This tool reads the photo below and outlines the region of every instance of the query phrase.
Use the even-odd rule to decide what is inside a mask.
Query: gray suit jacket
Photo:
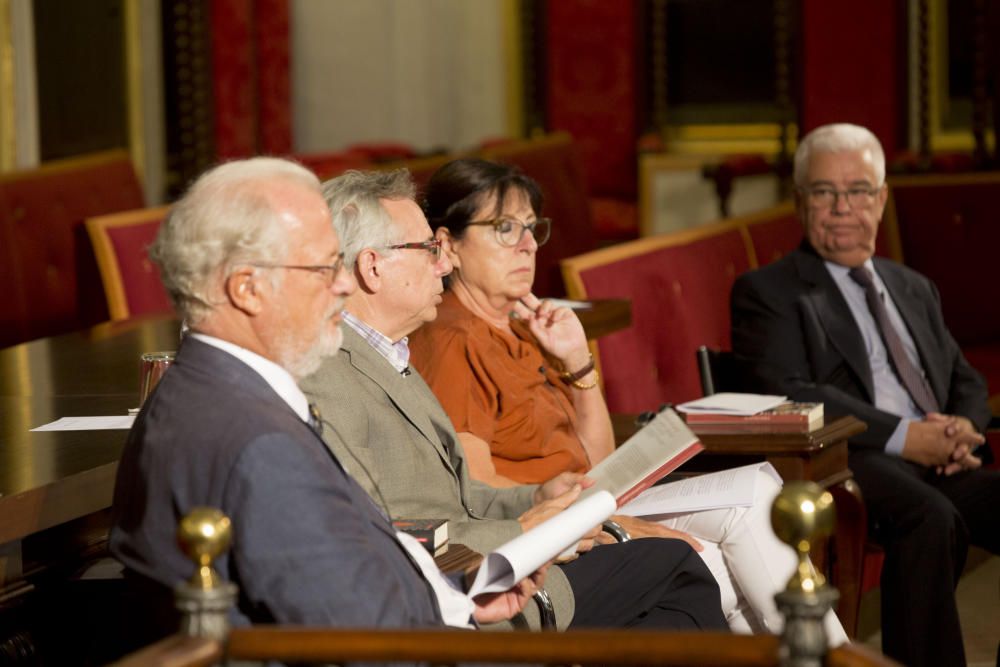
[[[194,566],[175,546],[177,520],[196,506],[218,507],[232,519],[232,549],[216,563],[220,574],[241,587],[235,622],[310,624],[346,627],[411,627],[441,625],[434,594],[394,535],[394,531],[361,488],[347,475],[318,436],[308,427],[256,372],[235,357],[191,337],[183,342],[175,363],[145,405],[130,433],[119,467],[113,506],[113,524],[109,541],[111,552],[148,587],[168,590],[193,574]]]
[[[302,382],[303,389],[321,411],[325,427],[324,437],[338,459],[369,494],[393,518],[448,518],[450,539],[485,554],[522,532],[516,518],[531,506],[535,485],[500,490],[469,478],[463,452],[451,422],[420,375],[415,370],[405,377],[350,327],[344,326],[344,344],[338,356],[326,360],[318,372]],[[545,587],[554,601],[558,626],[564,628],[572,618],[575,603],[565,574],[557,567],[548,570]],[[531,626],[538,627],[534,607],[530,604],[525,612]]]
[[[732,292],[732,344],[738,360],[752,375],[749,389],[789,395],[793,400],[823,402],[829,417],[852,414],[868,423],[868,430],[851,441],[856,446],[883,448],[901,418],[874,408],[874,386],[870,366],[860,331],[847,304],[820,257],[806,242],[798,249],[776,263],[738,277]],[[895,262],[874,257],[874,265],[901,314],[915,342],[925,373],[943,412],[967,416],[982,432],[990,418],[985,381],[967,362],[944,324],[937,290],[927,278]]]

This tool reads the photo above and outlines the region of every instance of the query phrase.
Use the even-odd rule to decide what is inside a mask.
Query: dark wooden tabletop
[[[178,325],[175,320],[162,318],[103,324],[81,332],[39,340],[0,350],[0,545],[110,506],[114,476],[127,431],[115,430],[31,432],[31,429],[66,416],[122,416],[138,403],[139,355],[144,352],[175,349],[178,342]]]

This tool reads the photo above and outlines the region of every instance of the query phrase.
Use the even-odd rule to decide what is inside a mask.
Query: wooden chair
[[[138,315],[169,314],[174,311],[159,279],[157,271],[148,258],[147,247],[152,243],[169,207],[149,208],[90,218],[86,220],[86,227],[91,240],[108,304],[109,315],[112,320],[127,319]]]
[[[639,413],[656,408],[663,402],[682,402],[700,396],[700,381],[690,362],[691,352],[705,342],[717,347],[729,347],[729,292],[736,276],[752,268],[744,232],[732,220],[683,232],[642,239],[563,260],[562,267],[569,297],[577,299],[628,298],[632,304],[632,328],[602,337],[598,342],[599,356],[609,410],[621,413]]]
[[[0,302],[0,348],[36,338],[69,332],[108,319],[98,272],[84,229],[84,220],[89,217],[138,208],[144,205],[143,195],[127,152],[117,150],[50,162],[33,169],[0,174],[0,268],[0,282],[4,287],[4,297]]]

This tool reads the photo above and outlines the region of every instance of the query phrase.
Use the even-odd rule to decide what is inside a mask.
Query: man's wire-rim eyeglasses
[[[307,271],[319,274],[325,280],[328,285],[332,286],[338,276],[344,267],[344,253],[340,252],[332,265],[293,265],[271,264],[252,264],[252,266],[259,268],[275,269],[298,270]]]
[[[419,242],[410,242],[391,245],[387,246],[387,249],[412,249],[427,250],[436,260],[440,257],[442,241],[435,239]]]
[[[497,220],[469,222],[467,226],[490,226],[494,228],[497,240],[500,245],[508,247],[513,247],[518,245],[524,237],[525,232],[530,231],[539,247],[543,245],[549,240],[551,229],[551,218],[539,218],[531,223],[525,223],[509,218],[501,218]]]

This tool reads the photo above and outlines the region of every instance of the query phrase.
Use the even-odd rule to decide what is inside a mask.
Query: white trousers
[[[783,543],[774,535],[770,522],[770,508],[781,487],[770,474],[759,470],[756,481],[754,502],[751,506],[699,511],[660,517],[659,523],[673,529],[685,532],[696,538],[705,548],[700,554],[719,584],[723,611],[732,630],[739,633],[767,632],[779,634],[783,627],[783,618],[777,609],[773,596],[785,587],[797,564],[797,559],[791,547]],[[849,640],[836,614],[831,610],[824,619],[829,645],[835,647]]]

